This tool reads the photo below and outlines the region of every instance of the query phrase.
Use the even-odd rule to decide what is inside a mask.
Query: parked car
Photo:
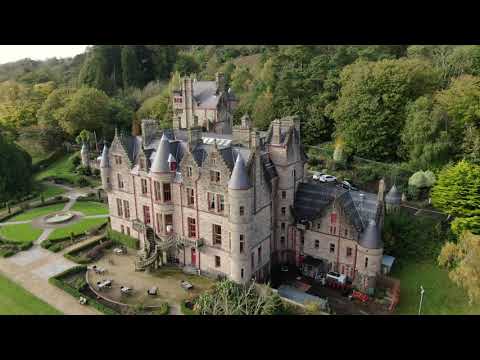
[[[344,180],[343,182],[342,180],[341,186],[345,189],[353,191],[358,191],[358,188],[356,187],[350,182],[346,180]]]
[[[346,283],[346,275],[341,274],[336,272],[328,272],[326,276],[326,279],[335,281],[340,284],[345,285]]]
[[[330,175],[325,174],[321,175],[319,180],[322,182],[327,183],[332,183],[337,182],[337,178],[336,177],[331,175]]]
[[[320,181],[320,178],[323,174],[320,172],[314,172],[312,176],[312,179],[316,181]]]

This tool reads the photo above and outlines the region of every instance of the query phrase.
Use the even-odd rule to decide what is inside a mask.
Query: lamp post
[[[424,290],[423,286],[420,286],[421,292],[420,291],[421,295],[418,314],[419,316],[421,313],[422,302],[423,300]]]

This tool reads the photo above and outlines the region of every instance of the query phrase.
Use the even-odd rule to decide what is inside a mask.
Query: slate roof
[[[385,201],[390,204],[400,204],[401,200],[401,195],[397,188],[395,183],[385,197]]]
[[[168,160],[170,153],[170,145],[169,141],[165,135],[162,135],[158,148],[156,149],[152,164],[150,170],[151,172],[156,173],[169,172],[170,168]]]
[[[250,180],[248,174],[242,155],[239,153],[236,158],[235,165],[233,169],[231,177],[228,184],[228,188],[234,190],[242,190],[250,188],[251,186]]]
[[[103,149],[101,157],[100,166],[101,168],[105,168],[109,167],[108,156],[108,148],[106,144],[105,144]]]
[[[338,187],[333,184],[329,184],[323,183],[319,184],[307,183],[301,183],[297,190],[293,211],[295,218],[300,222],[311,221],[322,215],[321,212],[336,200],[338,205],[342,207],[351,224],[355,227],[358,232],[362,232],[370,221],[376,219],[378,208],[378,202],[375,194],[363,193],[351,191]]]
[[[383,244],[382,243],[379,229],[376,224],[375,220],[370,220],[368,224],[362,234],[360,235],[359,244],[361,247],[369,249],[378,249],[382,248]]]

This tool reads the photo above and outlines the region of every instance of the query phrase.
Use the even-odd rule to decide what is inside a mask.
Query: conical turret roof
[[[105,144],[103,149],[101,158],[100,167],[103,168],[107,168],[109,167],[108,156],[108,148],[106,144]]]
[[[401,195],[397,188],[395,183],[387,194],[385,198],[385,201],[390,204],[400,204],[401,200]]]
[[[236,160],[232,173],[231,177],[228,184],[228,188],[234,190],[241,190],[250,188],[250,182],[245,165],[244,161],[240,153],[239,153]]]
[[[170,146],[167,137],[163,134],[159,145],[156,150],[154,159],[151,168],[151,172],[154,173],[170,172],[170,167],[168,161],[170,153]]]
[[[364,248],[369,249],[378,249],[382,247],[382,244],[378,228],[374,220],[370,220],[368,225],[361,235],[359,241],[359,245]]]

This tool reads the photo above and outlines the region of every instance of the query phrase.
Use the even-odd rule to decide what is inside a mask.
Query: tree
[[[181,53],[177,56],[177,60],[174,67],[174,71],[178,71],[182,76],[188,75],[196,73],[200,70],[199,64],[198,64],[193,56],[185,53]]]
[[[141,77],[141,70],[139,62],[135,50],[135,46],[129,45],[122,46],[121,57],[122,74],[123,84],[124,88],[140,86],[142,80]]]
[[[465,230],[460,237],[458,243],[447,242],[444,246],[438,258],[439,265],[450,269],[449,276],[456,284],[464,288],[467,292],[471,303],[480,301],[480,235],[473,234]]]
[[[434,206],[455,218],[452,224],[452,230],[459,235],[465,228],[475,233],[480,233],[480,166],[468,163],[467,161],[461,161],[455,165],[449,166],[444,169],[439,173],[436,184],[431,191],[432,202]]]
[[[398,60],[384,60],[376,62],[369,62],[359,61],[343,69],[340,82],[342,86],[341,92],[333,114],[336,125],[336,132],[344,138],[347,145],[352,148],[357,155],[381,161],[398,159],[397,150],[400,143],[400,135],[405,123],[406,114],[405,109],[409,101],[413,101],[418,97],[433,92],[438,85],[438,74],[433,70],[428,62],[415,59],[400,59]]]
[[[274,118],[273,99],[273,95],[269,90],[259,96],[256,101],[254,106],[252,115],[254,124],[254,126],[261,130],[266,130],[270,124],[270,123]]]

